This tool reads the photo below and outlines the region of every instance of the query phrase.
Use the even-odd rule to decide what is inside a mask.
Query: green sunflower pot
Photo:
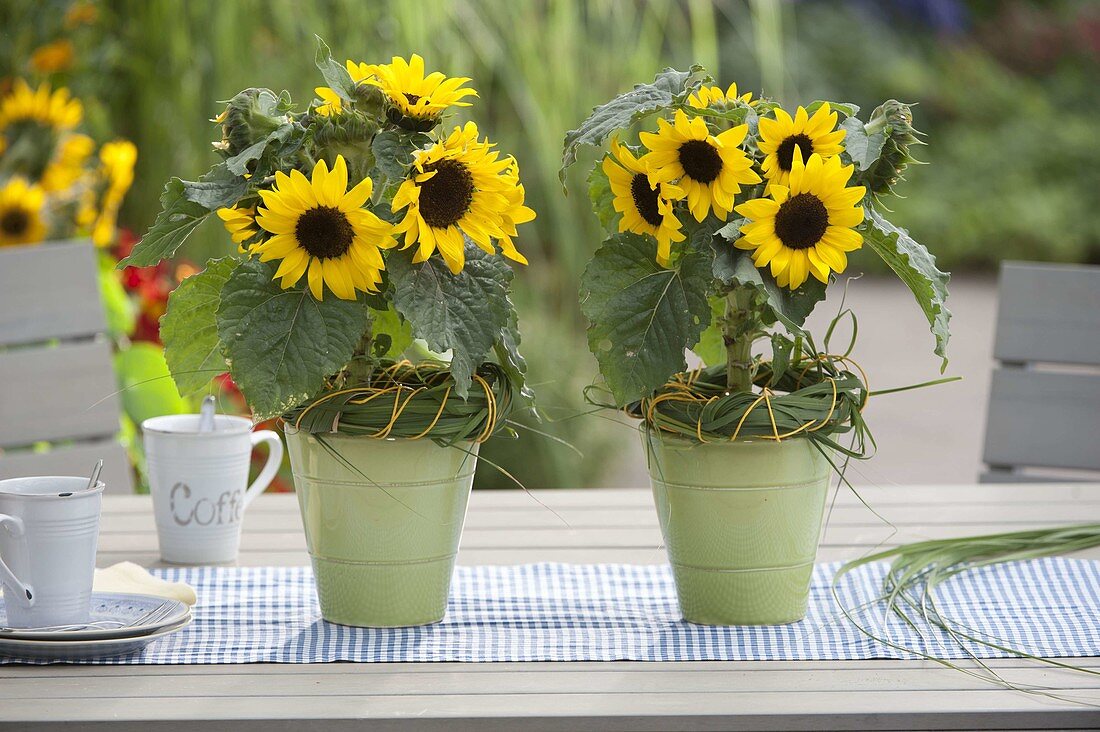
[[[313,435],[288,428],[286,438],[322,615],[326,621],[350,626],[379,627],[415,626],[438,622],[444,617],[451,579],[476,466],[478,445],[472,442],[441,448],[429,439],[376,439],[335,434]]]
[[[709,625],[768,625],[794,622],[805,617],[810,582],[818,544],[831,467],[825,457],[806,438],[792,438],[778,443],[766,440],[702,444],[652,431],[644,436],[655,503],[685,621]]]

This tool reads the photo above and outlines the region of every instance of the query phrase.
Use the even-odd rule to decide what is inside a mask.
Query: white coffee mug
[[[100,522],[103,482],[88,490],[89,478],[53,476],[0,480],[0,581],[3,585],[7,626],[24,628],[86,623],[89,619],[91,595]]]
[[[243,512],[250,502],[265,490],[277,473],[283,457],[283,446],[277,433],[267,430],[253,432],[251,421],[240,417],[217,414],[213,432],[199,432],[199,414],[156,417],[143,421],[144,447],[162,560],[179,564],[201,564],[234,562],[238,556]],[[263,441],[269,444],[270,452],[267,462],[253,483],[247,487],[252,448]]]

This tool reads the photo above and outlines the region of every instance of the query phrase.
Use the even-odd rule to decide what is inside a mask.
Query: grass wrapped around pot
[[[405,361],[383,363],[368,383],[327,392],[285,415],[285,421],[296,429],[312,433],[338,432],[345,435],[380,439],[395,438],[418,439],[428,437],[443,446],[466,441],[484,442],[502,428],[520,397],[520,387],[511,380],[503,368],[492,362],[484,363],[473,375],[474,385],[464,401],[455,395],[455,382],[446,363],[435,361],[414,363]]]

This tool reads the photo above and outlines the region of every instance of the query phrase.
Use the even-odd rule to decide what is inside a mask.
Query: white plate
[[[127,624],[137,621],[166,602],[172,603],[171,612],[158,621],[126,627],[89,628],[80,630],[48,631],[28,629],[13,629],[0,632],[0,640],[31,640],[56,642],[60,641],[69,642],[117,639],[149,634],[177,624],[190,614],[187,605],[179,601],[148,595],[96,592],[92,592],[90,621],[117,621]],[[3,599],[0,597],[0,627],[7,626],[7,618]]]
[[[0,638],[0,655],[11,657],[17,659],[45,659],[57,661],[72,661],[121,656],[139,651],[154,641],[183,629],[192,622],[189,612],[182,622],[155,632],[132,637],[107,639],[76,641],[50,640],[17,640],[6,638]]]

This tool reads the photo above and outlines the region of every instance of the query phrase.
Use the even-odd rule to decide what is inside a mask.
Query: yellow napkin
[[[96,569],[93,584],[93,591],[141,594],[158,596],[178,600],[190,606],[195,604],[197,597],[193,587],[181,582],[169,582],[153,576],[143,568],[135,563],[126,561],[101,569]]]

